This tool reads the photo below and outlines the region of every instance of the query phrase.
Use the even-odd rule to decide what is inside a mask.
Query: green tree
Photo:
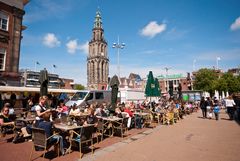
[[[200,69],[197,74],[195,79],[194,86],[195,89],[210,92],[211,96],[214,92],[214,90],[223,91],[227,91],[231,94],[235,92],[239,92],[240,90],[240,76],[236,77],[231,73],[224,73],[219,79],[216,73],[213,69],[209,69],[203,68],[205,69]]]
[[[78,85],[75,85],[74,89],[79,90],[84,90],[86,88],[82,85],[80,84],[76,84]]]
[[[216,88],[217,84],[216,82],[218,78],[216,73],[215,73],[213,69],[212,69],[202,68],[204,69],[200,69],[196,75],[194,85],[194,89],[199,90],[201,90],[209,92],[211,94],[215,93],[214,92],[214,88]]]
[[[218,79],[215,87],[215,90],[220,91],[226,91],[224,92],[228,91],[228,85],[226,80],[222,77]]]
[[[224,73],[222,77],[219,79],[223,80],[222,79],[226,82],[227,86],[227,91],[231,94],[235,92],[238,92],[239,90],[240,83],[238,77],[233,76],[233,74],[231,73]],[[221,83],[220,85],[222,85]]]

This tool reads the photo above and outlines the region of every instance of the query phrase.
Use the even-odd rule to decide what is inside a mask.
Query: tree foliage
[[[194,88],[198,90],[201,90],[209,92],[211,94],[213,94],[215,90],[228,92],[230,93],[239,92],[240,90],[240,76],[236,77],[235,75],[234,77],[232,73],[224,73],[220,78],[217,74],[213,69],[209,69],[203,68],[205,69],[200,69],[196,75],[195,81],[194,84]]]
[[[78,85],[75,85],[75,89],[78,90],[84,90],[86,88],[82,85],[80,84],[76,84]]]
[[[208,69],[204,68],[205,69],[200,69],[197,74],[195,78],[194,87],[195,89],[200,90],[207,91],[211,93],[213,93],[214,89],[214,88],[216,85],[217,75],[212,69]]]

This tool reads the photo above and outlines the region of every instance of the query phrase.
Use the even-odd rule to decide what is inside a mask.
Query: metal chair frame
[[[33,146],[31,151],[30,158],[29,160],[31,161],[32,157],[32,154],[35,147],[43,148],[44,149],[43,158],[44,160],[45,154],[48,150],[49,150],[51,146],[54,146],[52,145],[48,145],[48,140],[52,138],[52,137],[58,135],[56,134],[55,134],[47,138],[46,133],[44,129],[38,128],[33,127],[32,130],[32,134]],[[58,144],[58,158],[59,156],[59,142],[58,142],[53,145]],[[42,154],[39,156],[40,157]]]

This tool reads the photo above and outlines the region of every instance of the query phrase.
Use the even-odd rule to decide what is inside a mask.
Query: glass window
[[[103,92],[96,92],[95,96],[97,100],[98,99],[104,99],[104,97]]]
[[[93,98],[93,93],[89,93],[86,99],[86,101],[94,99]]]
[[[84,98],[87,94],[87,92],[78,92],[75,94],[74,95],[71,100],[83,100]]]
[[[0,71],[3,71],[5,68],[5,61],[6,53],[6,49],[2,48],[0,48]]]
[[[7,31],[8,31],[8,15],[0,11],[0,29]]]

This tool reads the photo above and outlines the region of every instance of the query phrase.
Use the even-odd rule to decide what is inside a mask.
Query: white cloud
[[[235,22],[231,24],[230,28],[232,31],[240,29],[240,17],[238,17],[235,21]]]
[[[88,44],[89,42],[88,41],[83,44],[79,46],[79,49],[83,51],[85,54],[88,54],[88,50],[89,48]]]
[[[51,48],[59,46],[61,42],[59,41],[55,35],[56,34],[51,33],[47,33],[44,37],[43,40],[43,44],[46,45],[46,46]]]
[[[83,44],[78,44],[78,40],[76,39],[72,40],[69,40],[67,44],[66,43],[68,53],[72,54],[76,53],[77,50],[80,50],[87,54],[88,52],[88,42],[86,42]]]
[[[68,53],[74,54],[78,48],[78,43],[76,38],[75,40],[71,40],[66,44]]]
[[[161,33],[162,32],[166,30],[167,25],[165,23],[161,24],[157,24],[157,22],[155,21],[150,21],[152,22],[148,22],[150,23],[146,25],[140,32],[141,35],[144,36],[152,38],[156,36],[156,35]]]

